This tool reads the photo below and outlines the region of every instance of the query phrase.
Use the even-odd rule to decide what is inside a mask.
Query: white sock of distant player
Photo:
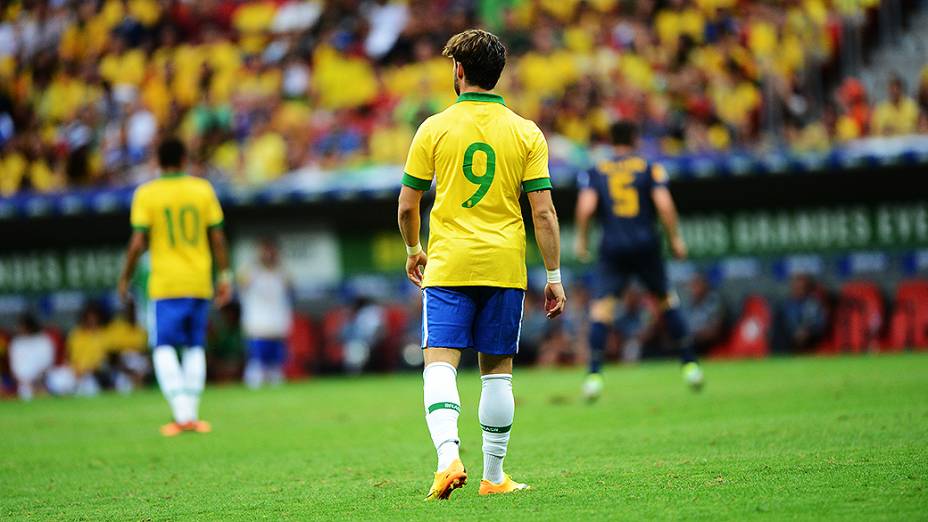
[[[205,352],[202,347],[192,347],[184,350],[182,359],[184,386],[189,407],[191,420],[197,420],[200,398],[205,385],[206,373],[206,363]]]
[[[282,384],[284,380],[284,375],[282,367],[277,366],[273,366],[266,369],[266,381],[272,386],[278,386]]]
[[[497,484],[503,482],[505,477],[503,471],[503,461],[506,454],[514,413],[514,401],[512,389],[512,374],[493,374],[482,376],[482,391],[478,410],[479,421],[483,430],[483,444],[484,462],[483,479]]]
[[[451,364],[442,362],[428,364],[423,371],[424,387],[424,403],[426,411],[426,419],[429,430],[438,455],[437,471],[445,469],[455,460],[459,458],[458,418],[460,411],[460,400],[456,383],[456,370]]]
[[[246,386],[251,389],[256,389],[261,387],[264,381],[264,366],[259,359],[249,359],[246,363],[243,374],[243,380]]]
[[[182,423],[190,421],[188,408],[186,408],[183,394],[184,390],[184,379],[180,364],[175,349],[169,346],[158,346],[153,353],[153,367],[160,389],[170,405],[175,422]]]

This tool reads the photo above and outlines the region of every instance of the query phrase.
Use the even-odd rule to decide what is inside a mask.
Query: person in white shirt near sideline
[[[43,382],[46,374],[52,367],[54,363],[55,350],[52,338],[42,331],[34,315],[27,313],[20,317],[17,334],[12,340],[9,351],[11,371],[17,384],[17,392],[20,399],[25,400],[31,400],[36,392],[44,388]]]
[[[265,384],[280,384],[283,380],[283,366],[287,352],[286,341],[290,334],[292,315],[291,283],[289,277],[281,265],[279,259],[279,248],[273,239],[263,238],[259,246],[259,262],[242,273],[240,277],[240,286],[243,330],[247,340],[248,356],[244,372],[244,381],[249,388],[258,388]]]

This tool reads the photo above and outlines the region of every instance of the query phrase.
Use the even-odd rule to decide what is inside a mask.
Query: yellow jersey
[[[77,327],[72,330],[67,339],[67,346],[71,365],[75,372],[80,375],[100,369],[107,354],[107,343],[104,331],[100,328],[92,329]]]
[[[108,351],[116,353],[141,353],[147,350],[147,332],[137,324],[132,324],[121,318],[117,318],[110,322],[105,329],[105,333],[107,340],[107,347]]]
[[[525,258],[526,238],[520,203],[521,192],[552,189],[548,168],[548,148],[543,134],[534,123],[519,116],[506,107],[502,97],[488,93],[463,93],[455,104],[423,122],[413,140],[404,169],[403,184],[411,188],[424,191],[430,188],[432,179],[436,178],[436,198],[431,214],[428,247],[429,262],[424,275],[423,287],[440,286],[484,286],[525,289],[527,285]]]
[[[153,300],[175,298],[209,298],[213,295],[212,276],[212,260],[208,237],[208,229],[223,225],[223,213],[213,188],[207,180],[178,173],[165,175],[141,185],[134,194],[131,211],[131,223],[134,229],[148,233],[151,268],[148,286],[149,298]]]

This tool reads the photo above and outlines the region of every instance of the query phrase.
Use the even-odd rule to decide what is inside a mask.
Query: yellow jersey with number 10
[[[165,175],[139,186],[134,195],[131,210],[131,223],[134,229],[147,232],[151,263],[148,290],[150,299],[189,298],[209,298],[213,295],[212,274],[212,260],[207,229],[223,225],[223,213],[213,188],[207,180],[178,173]]]
[[[428,190],[434,177],[436,181],[436,198],[431,214],[428,247],[429,263],[425,270],[423,286],[484,286],[525,289],[527,285],[525,258],[526,238],[519,200],[522,192],[551,189],[548,167],[548,150],[544,135],[534,123],[519,116],[506,107],[502,97],[488,93],[463,93],[455,104],[423,122],[413,140],[404,170],[403,184],[417,190]]]

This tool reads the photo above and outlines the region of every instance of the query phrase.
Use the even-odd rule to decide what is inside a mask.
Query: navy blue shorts
[[[205,347],[206,334],[210,304],[209,300],[197,298],[154,299],[150,304],[149,336],[153,341],[151,346],[196,347]]]
[[[496,355],[514,355],[518,350],[525,291],[520,289],[475,286],[471,287],[428,287],[423,292],[422,348],[472,348],[481,353]]]
[[[602,256],[598,263],[594,285],[594,298],[598,299],[613,296],[621,296],[633,278],[639,280],[648,292],[661,299],[666,298],[669,294],[669,287],[665,269],[665,263],[660,249],[647,249],[647,250]]]
[[[249,360],[256,360],[267,366],[279,366],[284,363],[286,356],[287,350],[285,341],[281,339],[249,339],[247,343],[248,345],[248,356]]]

